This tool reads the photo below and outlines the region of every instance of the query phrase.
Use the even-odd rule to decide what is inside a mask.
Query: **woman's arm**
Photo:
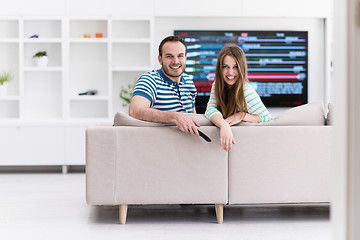
[[[225,151],[229,151],[232,150],[232,144],[236,144],[235,140],[234,140],[233,136],[229,123],[224,120],[221,114],[213,114],[210,119],[210,121],[216,125],[220,130],[220,145]]]
[[[243,120],[243,121],[248,122],[258,123],[261,122],[260,117],[260,116],[247,113],[246,112]]]
[[[211,91],[211,92],[209,100],[207,104],[207,107],[204,115],[209,121],[212,116],[212,115],[216,113],[221,115],[222,116],[221,112],[217,109],[217,103],[215,95],[215,80],[212,86]]]
[[[247,106],[247,113],[244,118],[244,121],[249,122],[266,122],[272,120],[272,118],[270,114],[265,106],[261,100],[261,99],[255,90],[250,83],[246,83],[245,86],[244,91],[245,99]]]
[[[232,115],[225,119],[229,124],[231,126],[236,124],[242,121],[255,123],[266,122],[271,120],[272,118],[270,114],[263,103],[262,103],[261,99],[251,84],[247,83],[246,82],[244,89],[244,93],[245,99],[247,106],[247,113],[241,112]]]
[[[220,129],[220,146],[226,151],[228,151],[232,149],[232,144],[235,144],[235,141],[229,124],[224,120],[223,116],[219,110],[217,108],[217,104],[215,94],[215,82],[214,82],[211,89],[211,93],[208,104],[207,103],[207,108],[205,112],[205,117],[208,119]]]
[[[259,116],[249,114],[249,113],[242,112],[238,112],[238,113],[232,115],[225,119],[226,122],[231,126],[239,123],[243,121],[250,122],[258,122],[259,120]]]

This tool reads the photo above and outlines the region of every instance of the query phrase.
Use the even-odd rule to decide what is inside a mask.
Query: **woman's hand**
[[[232,131],[228,122],[226,122],[222,115],[217,113],[211,116],[210,121],[216,125],[220,130],[220,147],[222,147],[225,151],[229,151],[232,150],[232,145],[236,143],[233,137]]]
[[[246,113],[244,112],[240,112],[236,113],[232,115],[225,119],[226,122],[231,126],[241,122],[245,117]]]
[[[232,132],[229,124],[225,123],[220,128],[220,145],[225,151],[229,151],[232,150],[232,144],[236,144],[235,140],[234,140]]]

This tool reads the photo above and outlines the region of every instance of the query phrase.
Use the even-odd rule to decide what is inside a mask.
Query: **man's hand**
[[[129,111],[129,115],[135,118],[146,121],[164,123],[175,123],[180,130],[186,133],[189,133],[194,135],[199,136],[199,134],[196,127],[200,127],[200,125],[188,115],[172,111],[161,111],[150,107],[150,101],[144,97],[137,95],[132,97]]]
[[[200,127],[200,125],[191,117],[181,113],[176,113],[175,118],[175,120],[174,120],[178,128],[182,131],[186,133],[189,133],[194,135],[199,136],[199,134],[196,127]]]

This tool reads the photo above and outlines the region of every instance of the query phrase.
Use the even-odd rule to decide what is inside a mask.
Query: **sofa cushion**
[[[115,114],[114,121],[114,126],[127,126],[148,127],[154,127],[171,126],[175,126],[175,124],[173,123],[158,123],[139,120],[128,115],[127,113],[119,111]],[[200,124],[200,126],[209,126],[213,125],[210,121],[205,118],[203,114],[187,113],[185,114],[191,116],[194,120]]]
[[[327,121],[327,125],[333,125],[333,106],[330,102],[328,105]]]
[[[262,123],[252,123],[242,122],[237,125],[244,126],[287,126],[298,125],[296,126],[307,125],[325,125],[325,119],[324,114],[323,107],[321,102],[313,102],[295,107],[287,110],[282,113],[278,116],[274,118],[271,121]]]

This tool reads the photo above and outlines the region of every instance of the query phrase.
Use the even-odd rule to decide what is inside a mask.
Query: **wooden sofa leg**
[[[127,213],[128,205],[126,204],[120,204],[119,209],[119,218],[120,224],[124,224],[126,223]]]
[[[223,222],[223,204],[215,204],[215,210],[218,224],[222,224]]]

